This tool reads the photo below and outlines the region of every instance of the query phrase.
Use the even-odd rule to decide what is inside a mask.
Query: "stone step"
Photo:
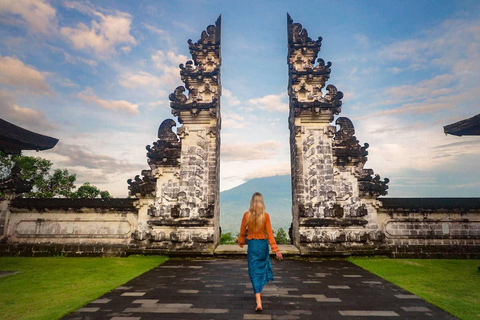
[[[242,248],[241,248],[237,245],[218,245],[214,252],[214,255],[226,255],[231,256],[240,255],[246,255],[247,251],[248,245],[246,245]],[[280,252],[285,256],[293,256],[300,255],[300,252],[298,248],[297,248],[293,245],[278,245]],[[271,250],[269,254],[274,254]]]

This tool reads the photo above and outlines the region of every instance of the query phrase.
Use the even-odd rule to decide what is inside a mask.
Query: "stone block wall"
[[[449,258],[480,258],[480,198],[385,198],[381,200],[383,204],[378,213],[379,228],[385,235],[385,245],[394,257]]]
[[[0,245],[0,255],[48,256],[53,255],[80,256],[112,256],[124,255],[134,232],[137,228],[137,213],[131,199],[20,199],[12,200],[8,207],[6,227],[4,234],[4,240]]]

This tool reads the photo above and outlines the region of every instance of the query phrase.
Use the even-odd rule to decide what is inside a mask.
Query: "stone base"
[[[11,256],[34,257],[49,257],[54,256],[77,257],[122,257],[126,256],[125,245],[97,244],[66,244],[66,245],[50,243],[33,244],[27,243],[4,243],[0,245],[0,256]]]
[[[202,243],[198,242],[192,243],[182,242],[178,243],[172,242],[158,242],[160,243],[140,244],[134,244],[129,246],[125,248],[127,255],[138,254],[149,254],[168,255],[172,256],[179,255],[184,256],[207,255],[213,255],[215,247],[214,242],[204,242]]]

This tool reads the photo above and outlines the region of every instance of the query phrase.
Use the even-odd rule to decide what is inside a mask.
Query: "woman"
[[[274,280],[273,275],[271,262],[269,258],[269,251],[268,242],[270,244],[272,251],[276,253],[277,259],[284,259],[278,248],[274,239],[269,216],[265,211],[265,207],[263,197],[261,193],[255,192],[251,198],[249,210],[244,215],[242,220],[240,234],[238,240],[239,246],[243,248],[245,241],[245,234],[248,229],[248,260],[249,276],[252,283],[256,301],[256,306],[255,311],[262,311],[261,291],[266,283]]]

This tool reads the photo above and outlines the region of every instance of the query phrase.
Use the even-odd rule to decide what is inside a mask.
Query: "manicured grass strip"
[[[477,270],[480,265],[480,260],[442,260],[400,259],[350,258],[349,260],[359,266],[417,295],[457,317],[466,320],[476,320],[480,319],[480,272]]]
[[[44,319],[48,320],[60,318],[94,300],[113,289],[127,282],[131,279],[163,263],[168,258],[159,256],[132,256],[125,258],[68,258],[62,257],[42,258],[0,257],[0,271],[20,271],[20,273],[0,278],[0,319]]]

